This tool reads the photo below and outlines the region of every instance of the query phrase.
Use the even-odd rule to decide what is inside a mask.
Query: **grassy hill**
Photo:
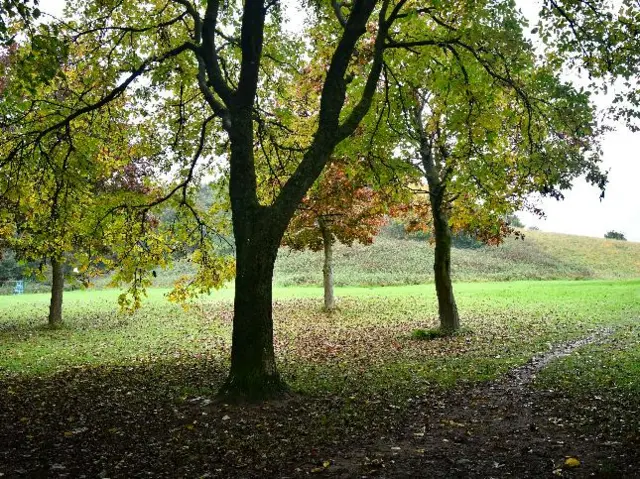
[[[452,267],[454,279],[458,281],[503,281],[533,279],[597,279],[640,278],[640,243],[629,242],[525,230],[525,240],[510,238],[500,247],[482,246],[452,249]],[[334,255],[334,274],[337,285],[388,285],[425,283],[433,280],[432,270],[434,250],[427,240],[399,239],[382,234],[371,246],[355,245],[351,247],[337,245]],[[275,282],[280,286],[299,285],[320,285],[322,280],[322,253],[292,251],[281,248],[276,265]]]
[[[568,279],[640,279],[640,243],[531,231],[525,231],[525,240],[509,238],[499,247],[486,246],[466,240],[466,247],[454,247],[452,253],[452,265],[454,280],[463,282]],[[334,255],[334,277],[337,286],[360,286],[420,284],[433,281],[434,246],[424,239],[395,237],[388,229],[369,246],[356,244],[351,247],[336,245]],[[275,282],[276,286],[322,285],[323,252],[297,252],[283,247],[279,253],[275,270]],[[156,287],[171,287],[178,277],[193,274],[193,265],[179,260],[170,271],[157,270]],[[50,284],[28,281],[26,292],[47,292]],[[95,285],[99,290],[108,284],[109,277],[95,280]],[[0,289],[0,294],[11,294],[13,285]],[[68,284],[66,289],[76,289],[77,285]]]

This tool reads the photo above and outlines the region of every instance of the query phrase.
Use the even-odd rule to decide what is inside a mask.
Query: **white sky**
[[[518,213],[526,226],[537,225],[542,231],[548,231],[598,237],[603,237],[604,233],[612,229],[623,232],[629,240],[640,241],[640,186],[638,182],[640,175],[640,133],[629,132],[623,124],[616,125],[616,130],[605,135],[603,143],[603,168],[610,170],[609,181],[604,200],[600,201],[598,189],[590,186],[581,180],[576,181],[572,189],[565,193],[565,200],[559,202],[552,199],[543,199],[539,202],[546,214],[546,219],[539,219],[527,213]],[[533,24],[540,5],[540,0],[517,0],[517,3]],[[60,17],[65,0],[41,0],[40,5],[43,11]]]

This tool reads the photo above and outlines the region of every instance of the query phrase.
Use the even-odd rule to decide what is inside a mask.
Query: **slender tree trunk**
[[[333,252],[333,237],[330,230],[321,218],[319,222],[323,238],[324,252],[323,278],[324,294],[324,309],[327,311],[333,311],[335,308],[335,303],[333,277],[333,260],[332,256]]]
[[[441,157],[438,161],[434,155],[434,138],[424,130],[422,119],[422,107],[415,112],[416,126],[419,130],[420,138],[420,153],[426,179],[428,183],[431,208],[434,223],[435,246],[434,275],[438,304],[440,324],[440,329],[444,332],[452,333],[460,329],[460,321],[454,296],[451,278],[451,249],[452,239],[445,196],[447,174],[442,171],[446,162],[446,145],[435,148]]]
[[[442,331],[452,332],[457,331],[460,327],[460,321],[454,296],[451,278],[451,251],[452,237],[446,212],[442,210],[442,204],[432,202],[432,209],[434,220],[435,247],[434,275],[439,309],[440,327]]]
[[[62,323],[62,309],[64,280],[64,270],[63,263],[55,259],[51,259],[52,271],[52,278],[51,297],[48,322],[51,327],[59,327]]]

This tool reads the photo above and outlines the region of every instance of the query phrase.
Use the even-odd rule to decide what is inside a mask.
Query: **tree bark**
[[[221,392],[227,396],[252,399],[261,399],[275,395],[286,389],[277,370],[273,342],[272,301],[272,276],[279,242],[274,245],[269,241],[257,236],[237,246],[237,255],[231,361],[229,377]]]
[[[451,251],[452,237],[447,215],[440,202],[432,202],[432,211],[434,219],[435,247],[434,274],[438,302],[440,323],[440,329],[445,332],[454,332],[460,329],[460,321],[454,296],[451,278]]]
[[[333,249],[333,237],[330,230],[321,218],[319,222],[323,238],[324,254],[323,276],[324,296],[324,309],[329,312],[335,310],[335,303],[333,277],[333,261],[332,257]]]
[[[442,171],[446,158],[446,146],[441,146],[438,150],[441,157],[439,162],[434,155],[434,138],[429,136],[423,127],[421,114],[423,106],[415,112],[415,121],[420,137],[420,154],[425,176],[428,181],[430,202],[434,225],[435,245],[434,275],[438,304],[441,332],[452,333],[460,329],[460,321],[454,296],[451,278],[451,250],[452,238],[448,214],[448,205],[446,201],[446,180],[447,174]]]
[[[277,371],[273,341],[272,300],[272,277],[279,245],[284,232],[273,227],[273,215],[270,208],[259,204],[257,197],[253,147],[253,136],[251,110],[243,109],[231,113],[235,128],[231,134],[231,149],[230,194],[236,253],[236,270],[231,360],[229,376],[221,391],[222,395],[233,398],[257,400],[276,395],[286,389]]]
[[[51,259],[52,271],[52,278],[51,297],[48,321],[50,327],[59,327],[62,323],[62,309],[64,280],[64,270],[63,263],[55,259]]]

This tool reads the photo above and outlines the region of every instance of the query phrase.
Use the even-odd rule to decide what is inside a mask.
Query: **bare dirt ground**
[[[490,383],[460,384],[452,389],[433,388],[429,393],[414,397],[407,408],[396,408],[392,397],[355,399],[340,396],[318,397],[292,396],[286,399],[259,405],[228,405],[201,394],[177,398],[175,392],[182,384],[224,379],[224,369],[215,365],[165,365],[71,370],[48,378],[21,379],[0,384],[0,477],[119,478],[334,477],[348,478],[463,477],[640,477],[639,399],[619,399],[615,390],[579,395],[537,388],[533,384],[536,374],[550,362],[591,342],[606,341],[608,330],[586,338],[559,346]]]

